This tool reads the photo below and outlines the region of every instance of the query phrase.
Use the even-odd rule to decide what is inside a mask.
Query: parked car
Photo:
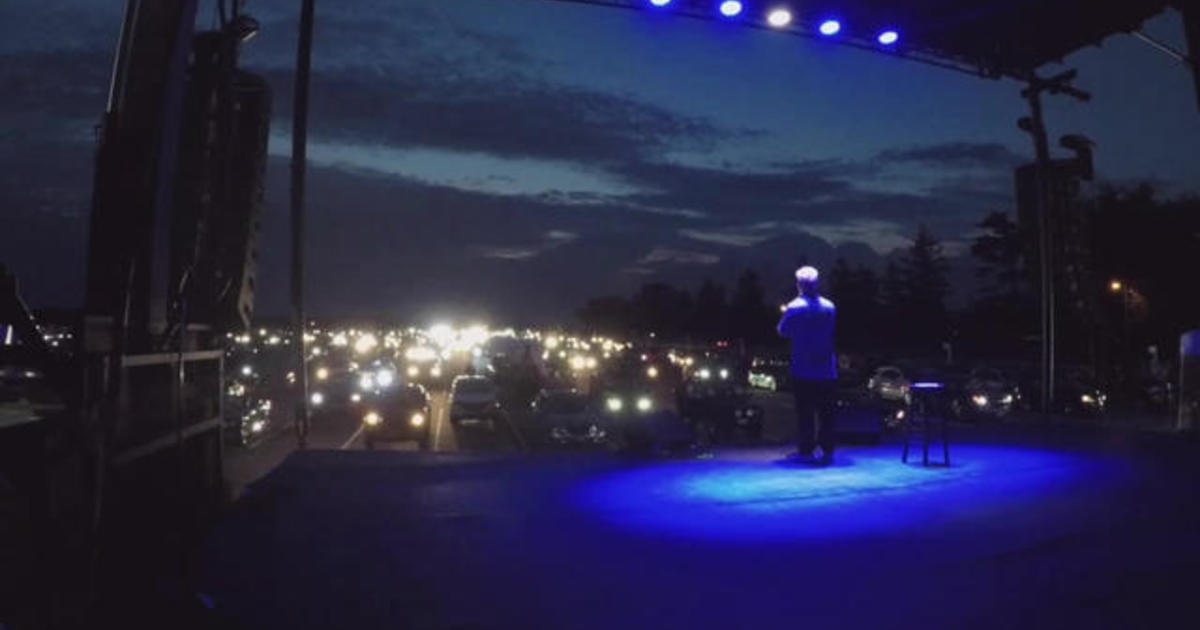
[[[651,377],[640,361],[616,362],[603,373],[597,384],[598,399],[608,427],[610,440],[617,448],[637,452],[666,453],[691,452],[695,447],[695,435],[676,409],[675,389],[660,378]]]
[[[455,378],[451,384],[449,420],[454,426],[479,425],[494,426],[501,412],[499,401],[499,391],[495,384],[487,377],[472,375],[463,375]]]
[[[770,358],[757,357],[752,360],[747,379],[748,385],[753,388],[769,391],[789,391],[791,382],[788,359]]]
[[[604,443],[607,439],[606,424],[593,399],[575,389],[562,389],[558,390],[542,390],[535,398],[530,405],[534,420],[534,425],[542,438],[552,444],[560,446],[579,445],[596,445]]]
[[[893,401],[904,401],[908,396],[910,383],[898,366],[883,366],[876,369],[868,379],[867,388],[871,395],[882,400]]]
[[[1095,417],[1105,414],[1108,408],[1108,392],[1087,369],[1077,368],[1065,368],[1056,372],[1052,413],[1078,417]],[[1022,381],[1020,402],[1023,408],[1033,411],[1040,410],[1042,388],[1039,375],[1027,373]]]
[[[680,391],[678,407],[683,418],[690,424],[702,443],[715,442],[726,442],[736,437],[742,437],[757,440],[761,438],[763,429],[763,408],[753,402],[745,389],[733,381],[701,377],[701,373],[693,373]]]
[[[430,448],[431,426],[432,422],[428,395],[424,387],[418,384],[404,384],[375,390],[355,406],[361,412],[364,429],[364,441],[367,449],[374,449],[377,442],[414,441],[423,450]]]
[[[965,420],[992,420],[1004,418],[1014,409],[1020,399],[1020,392],[1016,383],[994,368],[981,367],[971,371],[961,385],[952,391],[949,408],[953,418]]]

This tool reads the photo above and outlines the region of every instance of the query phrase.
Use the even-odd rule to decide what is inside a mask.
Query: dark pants
[[[815,380],[793,379],[793,388],[797,418],[797,442],[800,455],[810,455],[818,444],[821,448],[825,457],[831,457],[834,451],[834,430],[836,394],[836,380]]]

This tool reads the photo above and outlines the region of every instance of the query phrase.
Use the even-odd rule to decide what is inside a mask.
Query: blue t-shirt
[[[836,310],[833,302],[823,297],[814,300],[800,296],[788,304],[778,326],[779,335],[791,339],[791,353],[790,370],[793,377],[808,380],[837,380],[837,360],[834,345],[834,333]]]

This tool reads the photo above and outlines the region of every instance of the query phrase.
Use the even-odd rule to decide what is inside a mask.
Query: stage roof
[[[1170,3],[1164,0],[880,0],[743,0],[743,12],[734,18],[723,18],[717,10],[720,0],[673,0],[663,7],[654,7],[649,0],[556,0],[562,2],[616,6],[654,12],[671,12],[690,17],[736,22],[767,29],[766,14],[777,7],[787,7],[795,18],[788,30],[802,35],[818,37],[816,26],[826,19],[835,18],[842,23],[842,32],[832,38],[845,45],[874,50],[992,77],[1027,78],[1034,69],[1059,60],[1078,49],[1096,44],[1109,35],[1136,30],[1144,20],[1163,11]],[[876,43],[875,34],[884,28],[894,28],[902,35],[895,47],[883,47]]]

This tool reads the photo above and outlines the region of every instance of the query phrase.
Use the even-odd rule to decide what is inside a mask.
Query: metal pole
[[[306,449],[309,425],[307,402],[308,398],[308,383],[306,362],[304,289],[304,247],[305,221],[304,204],[306,161],[307,122],[314,6],[316,0],[303,0],[300,20],[294,92],[290,203],[291,207],[292,241],[291,272],[292,321],[296,353],[296,371],[299,387],[299,398],[295,403],[294,418],[299,447]]]
[[[1186,64],[1190,67],[1191,63],[1190,59],[1183,53],[1147,34],[1141,31],[1133,31],[1131,34],[1136,38],[1179,62]]]
[[[1049,201],[1049,176],[1052,169],[1040,98],[1041,86],[1033,85],[1026,92],[1031,112],[1031,133],[1034,139],[1036,155],[1036,197],[1038,213],[1040,274],[1041,286],[1042,382],[1041,408],[1043,413],[1049,413],[1054,399],[1055,375],[1055,296],[1052,251],[1052,240]]]

